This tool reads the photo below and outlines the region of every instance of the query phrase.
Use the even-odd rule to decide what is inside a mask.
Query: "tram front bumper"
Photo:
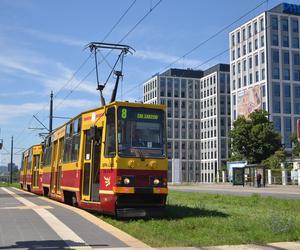
[[[157,208],[117,208],[116,210],[116,214],[118,218],[127,218],[146,217],[163,217],[165,214],[165,207],[161,207]]]

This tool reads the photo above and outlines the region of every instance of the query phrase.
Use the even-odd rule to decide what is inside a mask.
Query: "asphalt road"
[[[42,199],[37,196],[11,188],[0,188],[0,249],[32,249],[36,250],[41,249],[67,249],[74,248],[78,249],[107,248],[125,248],[129,246],[126,243],[120,240],[110,233],[100,228],[96,225],[73,211],[49,201]]]
[[[256,194],[267,197],[270,196],[275,198],[290,199],[300,199],[300,186],[269,186],[260,188],[237,186],[233,186],[230,184],[200,184],[198,185],[173,185],[175,186],[169,185],[169,189],[178,191],[189,192],[198,192],[216,194],[234,195],[239,196],[250,196]]]

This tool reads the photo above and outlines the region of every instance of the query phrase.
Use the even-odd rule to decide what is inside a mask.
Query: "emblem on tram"
[[[110,181],[111,177],[104,177],[105,182],[105,186],[108,187],[110,185]]]

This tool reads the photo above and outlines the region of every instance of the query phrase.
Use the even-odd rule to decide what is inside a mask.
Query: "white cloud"
[[[46,102],[35,103],[33,102],[28,102],[30,103],[25,103],[17,105],[15,104],[0,104],[0,123],[7,123],[12,120],[18,118],[26,116],[31,116],[42,109],[42,107],[47,107],[48,103]],[[98,106],[94,101],[85,99],[56,99],[57,106],[58,104],[59,106],[59,110],[66,110],[70,108],[74,109],[75,108],[80,108],[81,111],[85,110],[85,109]]]
[[[83,48],[88,42],[86,41],[77,39],[63,35],[58,34],[48,33],[41,31],[36,30],[28,28],[19,28],[18,30],[34,37],[39,39],[51,42],[58,43],[70,46],[79,46]]]
[[[37,67],[31,67],[30,65],[31,63],[29,59],[28,61],[28,58],[17,58],[12,55],[11,56],[7,56],[1,55],[0,58],[0,68],[1,71],[7,73],[14,74],[15,71],[20,72],[31,75],[41,77],[45,77],[45,74],[41,73],[40,71],[35,68]]]
[[[178,56],[172,55],[167,54],[162,52],[146,50],[137,50],[137,52],[133,55],[136,57],[141,59],[158,61],[162,63],[165,63],[170,64],[175,62],[176,61],[175,65],[179,65],[182,67],[194,67],[202,63],[201,62],[200,60],[190,59],[184,58],[180,60],[178,60]]]
[[[0,93],[0,97],[9,97],[24,96],[37,94],[37,92],[36,91],[28,90],[29,91],[24,91],[12,92]]]
[[[26,103],[18,105],[14,104],[0,104],[0,123],[3,123],[8,121],[22,116],[31,114],[31,115],[41,109],[41,107],[45,105],[45,103]]]
[[[85,99],[55,99],[55,101],[56,105],[54,105],[54,109],[56,109],[56,107],[59,107],[60,110],[64,109],[73,108],[78,108],[82,109],[79,111],[84,111],[85,109],[98,106],[94,101]]]

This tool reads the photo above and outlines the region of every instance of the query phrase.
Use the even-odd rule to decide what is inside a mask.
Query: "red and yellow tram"
[[[37,145],[35,145],[23,152],[22,157],[22,167],[20,173],[20,180],[21,188],[22,188],[37,194],[42,194],[41,170],[41,160],[43,152],[43,149],[41,144]]]
[[[167,175],[168,165],[167,158],[165,106],[148,104],[121,102],[114,102],[103,107],[83,112],[58,128],[47,137],[43,145],[43,151],[41,145],[34,146],[23,153],[23,167],[21,173],[20,183],[23,188],[29,191],[40,193],[53,199],[87,209],[95,210],[120,217],[147,216],[154,216],[163,212],[168,192],[167,183]],[[30,163],[29,158],[39,154],[40,167],[35,167],[34,162]],[[39,176],[34,183],[31,176]]]

